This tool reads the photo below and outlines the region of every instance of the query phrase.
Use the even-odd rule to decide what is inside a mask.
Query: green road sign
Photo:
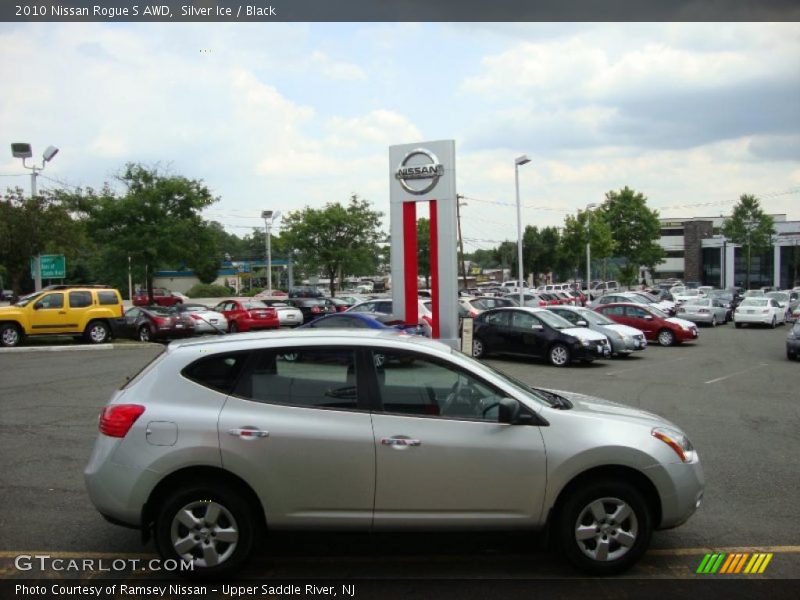
[[[64,255],[40,255],[41,279],[62,279],[66,277],[66,264]],[[35,257],[30,259],[31,277],[35,279]]]

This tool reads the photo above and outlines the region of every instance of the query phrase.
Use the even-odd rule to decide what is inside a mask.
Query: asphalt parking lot
[[[625,577],[654,578],[692,577],[705,552],[774,552],[774,556],[763,578],[800,578],[800,527],[797,494],[800,484],[800,461],[797,450],[800,433],[800,363],[785,360],[785,328],[736,330],[730,326],[701,329],[699,341],[667,349],[655,346],[628,358],[558,369],[533,360],[492,358],[486,362],[533,385],[601,396],[658,413],[680,425],[690,436],[703,461],[707,482],[704,505],[684,527],[654,534],[650,553]],[[141,546],[138,533],[107,524],[89,503],[81,475],[97,433],[97,414],[115,388],[163,349],[156,345],[129,344],[109,350],[11,352],[0,350],[0,455],[4,457],[0,480],[3,510],[0,514],[0,577],[33,576],[15,570],[13,558],[23,552],[79,557],[153,556],[152,544]],[[330,577],[525,578],[574,577],[578,575],[528,535],[377,535],[273,535],[245,575],[255,577]]]

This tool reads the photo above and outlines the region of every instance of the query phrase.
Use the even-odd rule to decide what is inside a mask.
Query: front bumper
[[[573,345],[572,350],[573,358],[580,360],[592,360],[608,358],[611,356],[611,346],[608,344],[602,344],[597,342],[593,342],[588,346],[584,346],[579,343]]]
[[[661,521],[657,524],[656,529],[667,529],[679,526],[688,520],[702,503],[705,485],[704,473],[700,463],[698,459],[690,463],[676,463],[656,465],[646,472],[655,484],[661,499]]]

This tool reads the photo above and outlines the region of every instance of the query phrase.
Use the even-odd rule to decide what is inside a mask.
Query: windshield
[[[555,314],[549,311],[544,311],[536,312],[536,316],[551,327],[561,330],[562,329],[573,328],[574,325],[562,317]]]
[[[586,310],[584,311],[578,311],[578,313],[582,319],[586,320],[590,324],[601,326],[613,325],[617,324],[615,322],[600,314],[593,311]]]
[[[771,292],[767,294],[765,294],[769,297],[773,298],[778,301],[787,301],[789,300],[789,296],[787,293],[783,292]]]
[[[261,308],[269,308],[266,304],[260,301],[249,301],[244,303],[243,302],[243,307],[248,310],[256,309]]]
[[[25,306],[38,297],[42,294],[41,290],[40,292],[35,292],[22,297],[15,303],[15,306]]]
[[[710,300],[698,299],[694,299],[685,303],[685,306],[709,306],[710,304]]]
[[[653,306],[649,306],[648,309],[651,313],[663,319],[667,319],[670,318],[669,315],[657,308]]]

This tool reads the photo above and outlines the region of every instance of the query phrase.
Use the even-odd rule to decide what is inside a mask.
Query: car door
[[[283,348],[258,350],[251,355],[233,392],[227,399],[219,417],[218,432],[223,466],[249,482],[262,501],[269,526],[274,529],[301,527],[367,529],[371,526],[375,487],[375,460],[374,441],[368,397],[356,379],[362,364],[355,349],[346,347],[305,348],[289,346]]]
[[[30,314],[32,334],[62,333],[74,330],[77,326],[77,322],[72,322],[68,315],[63,292],[53,292],[43,294],[34,304]]]
[[[140,308],[136,307],[127,310],[122,318],[118,320],[118,335],[125,337],[134,337],[140,323],[144,321],[144,313]]]
[[[519,353],[540,357],[545,353],[548,329],[541,320],[534,315],[524,311],[512,311],[511,332],[510,337],[513,351]]]
[[[538,427],[530,425],[511,425],[498,422],[497,402],[506,395],[494,387],[451,363],[414,353],[377,349],[385,358],[382,367],[373,368],[382,410],[373,414],[376,464],[374,527],[379,530],[398,527],[473,528],[536,524],[540,521],[546,484],[546,457],[542,437]]]
[[[512,347],[510,321],[509,311],[501,310],[492,310],[480,314],[475,320],[475,326],[474,335],[480,338],[491,351],[506,352],[510,352]]]
[[[653,338],[657,335],[658,327],[657,321],[654,316],[644,309],[636,306],[624,306],[625,324],[637,328],[644,332],[646,336]]]

